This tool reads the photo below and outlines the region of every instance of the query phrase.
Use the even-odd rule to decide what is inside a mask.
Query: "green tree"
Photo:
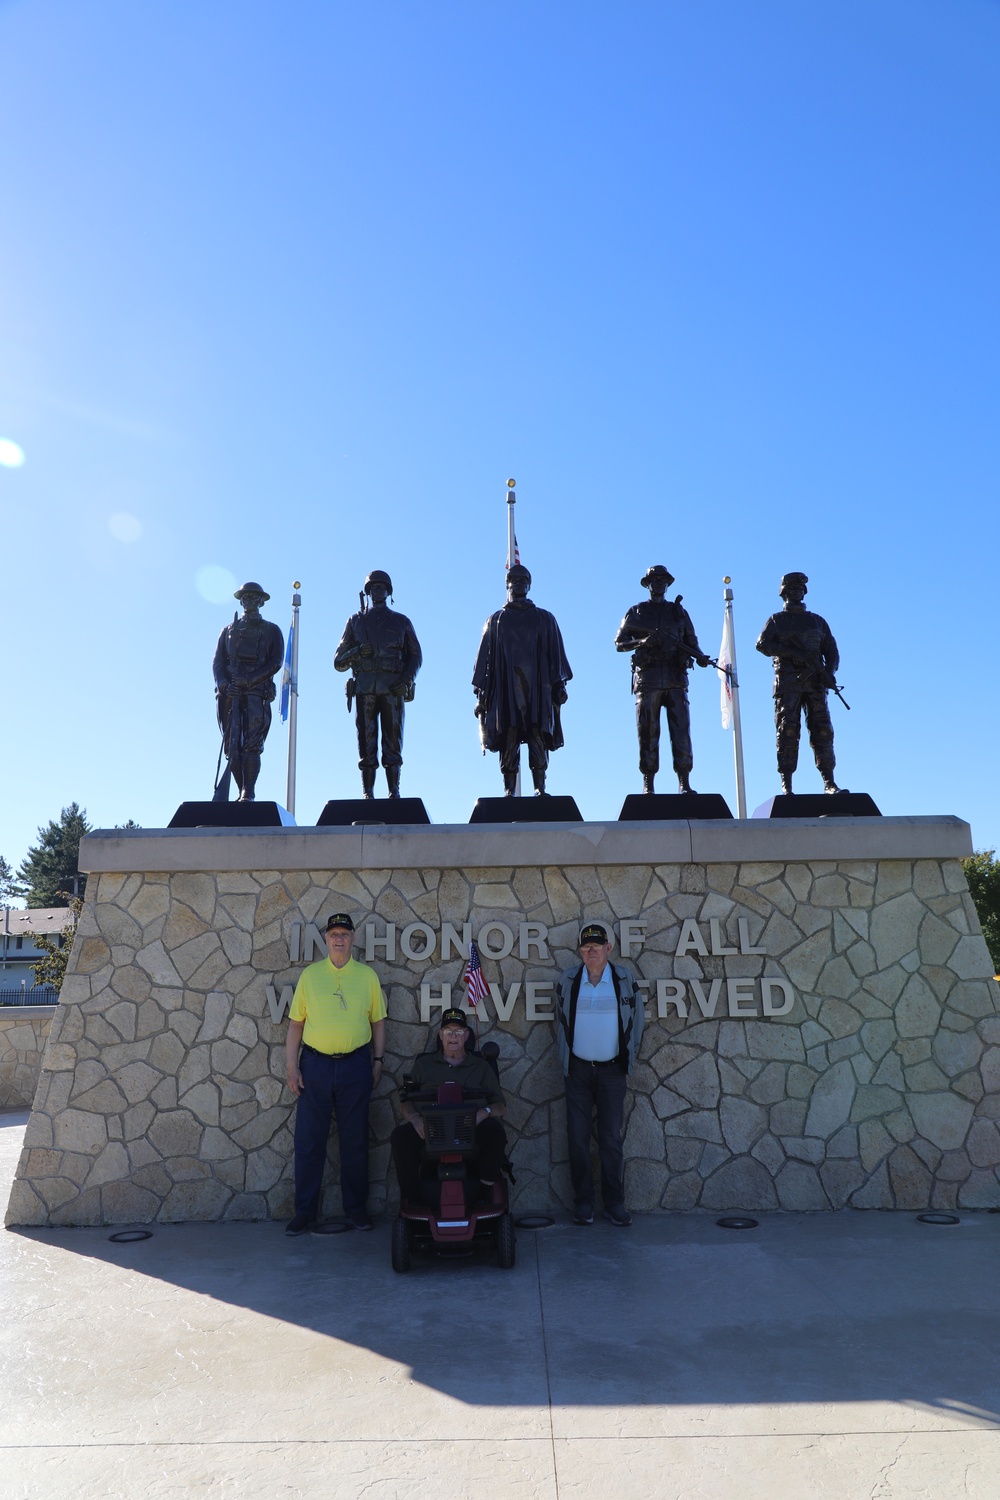
[[[83,904],[82,900],[61,890],[58,896],[65,897],[69,910],[70,918],[56,941],[41,933],[34,935],[35,944],[46,956],[32,965],[35,983],[40,986],[51,985],[59,993],[63,982],[77,923]]]
[[[994,850],[975,852],[972,856],[962,861],[972,898],[976,908],[995,971],[1000,974],[1000,861],[996,858]]]
[[[20,891],[13,871],[9,863],[4,857],[0,855],[0,905],[7,905],[14,898],[19,897]]]
[[[78,858],[80,840],[89,828],[84,811],[74,801],[69,807],[63,808],[58,822],[52,821],[45,827],[38,830],[38,843],[30,848],[17,873],[19,884],[18,894],[23,895],[29,908],[43,908],[69,904],[75,893],[79,891]]]

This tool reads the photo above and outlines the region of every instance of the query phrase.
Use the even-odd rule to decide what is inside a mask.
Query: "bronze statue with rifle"
[[[229,801],[230,781],[235,778],[241,802],[255,801],[255,788],[260,769],[262,749],[271,723],[271,703],[277,695],[273,679],[283,663],[284,643],[281,628],[261,617],[260,608],[270,597],[257,582],[247,582],[233,594],[243,607],[243,617],[236,613],[233,620],[220,634],[213,662],[218,717],[223,739],[219,763],[224,755],[228,764],[220,779],[217,773],[213,802]]]
[[[806,609],[803,603],[809,578],[801,571],[783,575],[779,591],[785,608],[769,618],[755,646],[760,653],[772,657],[775,671],[774,694],[778,770],[784,794],[792,794],[792,778],[797,766],[801,721],[804,712],[810,744],[826,793],[834,794],[841,790],[834,781],[834,734],[826,695],[832,690],[849,709],[835,678],[840,659],[836,642],[825,619]]]
[[[414,699],[414,680],[422,662],[422,651],[409,618],[389,608],[385,600],[392,596],[392,580],[384,570],[371,571],[359,596],[361,609],[348,620],[334,659],[335,670],[352,673],[346,685],[348,711],[354,704],[364,798],[372,798],[379,761],[378,738],[381,726],[381,759],[390,798],[398,798],[402,757],[404,704]]]
[[[649,599],[629,609],[615,638],[618,652],[632,651],[632,691],[635,696],[640,768],[645,793],[652,794],[659,766],[660,714],[665,707],[674,767],[680,793],[691,793],[690,776],[693,767],[688,696],[688,671],[695,662],[705,668],[712,660],[701,650],[689,615],[683,607],[681,594],[672,602],[665,598],[666,588],[675,581],[664,565],[654,565],[642,576],[641,585],[649,590]]]

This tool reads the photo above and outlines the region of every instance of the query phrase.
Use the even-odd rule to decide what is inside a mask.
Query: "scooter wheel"
[[[515,1228],[512,1213],[506,1212],[498,1219],[496,1234],[497,1258],[499,1267],[505,1269],[513,1268],[515,1261]]]
[[[407,1272],[411,1266],[412,1224],[407,1220],[399,1216],[393,1226],[392,1237],[391,1260],[393,1270],[399,1273]]]

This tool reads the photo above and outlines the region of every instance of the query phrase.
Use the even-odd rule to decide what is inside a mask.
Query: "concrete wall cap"
[[[353,828],[299,828],[94,830],[80,843],[80,868],[84,873],[181,872],[453,868],[785,861],[844,859],[961,859],[973,853],[970,824],[955,816],[915,817],[729,820],[691,822],[500,825],[426,825]]]

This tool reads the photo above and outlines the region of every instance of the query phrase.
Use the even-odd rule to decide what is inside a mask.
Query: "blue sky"
[[[653,3],[262,3],[251,0],[23,0],[0,5],[0,112],[4,165],[0,279],[0,435],[24,448],[24,465],[0,469],[8,703],[0,852],[19,862],[39,826],[75,798],[96,825],[164,826],[180,801],[210,794],[218,745],[210,667],[216,637],[235,606],[198,591],[205,568],[259,579],[273,596],[265,612],[287,630],[292,580],[303,581],[298,821],[313,822],[327,797],[358,794],[357,751],[332,653],[367,571],[386,567],[424,645],[425,663],[407,719],[403,792],[423,796],[433,821],[466,821],[476,797],[501,790],[496,757],[481,757],[469,679],[483,619],[503,602],[506,477],[518,478],[518,536],[537,602],[557,614],[575,674],[549,788],[574,794],[586,818],[611,818],[639,783],[628,664],[611,642],[649,563],[666,562],[708,652],[720,646],[723,574],[734,578],[750,808],[776,791],[770,664],[752,650],[786,570],[809,573],[809,602],[833,626],[850,713],[834,702],[839,779],[893,814],[955,813],[970,820],[977,847],[999,845],[992,573],[1000,467],[998,217],[1000,7],[991,0],[657,0]],[[691,685],[696,788],[733,796],[732,739],[720,729],[716,674],[695,671]],[[285,732],[275,723],[257,792],[284,799]],[[795,788],[821,785],[806,750]]]

